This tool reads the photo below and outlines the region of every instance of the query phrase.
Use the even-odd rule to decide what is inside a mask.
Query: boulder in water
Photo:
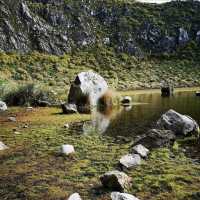
[[[157,122],[157,127],[160,129],[170,130],[174,132],[177,135],[186,135],[190,133],[198,133],[199,131],[199,127],[196,121],[190,117],[185,115],[183,115],[171,109],[170,110],[163,114],[159,120]]]

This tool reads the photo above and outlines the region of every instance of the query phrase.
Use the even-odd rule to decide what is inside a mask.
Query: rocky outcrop
[[[82,72],[77,75],[75,79],[70,88],[69,94],[68,97],[68,103],[70,104],[74,104],[77,106],[77,110],[80,112],[86,111],[84,109],[86,106],[86,110],[90,110],[90,106],[96,106],[101,97],[108,91],[108,86],[105,80],[99,75],[91,71],[87,71],[89,72]]]
[[[0,101],[0,113],[2,111],[6,111],[8,109],[6,103],[2,101]]]
[[[152,129],[148,131],[147,134],[145,134],[137,138],[134,145],[142,144],[143,145],[147,148],[149,149],[158,148],[170,147],[173,146],[174,142],[176,138],[174,133],[170,130],[162,130],[156,129]]]
[[[112,47],[121,52],[136,56],[136,57],[143,58],[145,54],[171,52],[175,51],[177,46],[184,46],[190,39],[199,41],[198,31],[199,29],[198,20],[194,19],[199,15],[190,16],[192,20],[185,21],[185,16],[174,16],[178,22],[173,24],[165,20],[171,13],[177,13],[170,10],[177,9],[174,1],[169,4],[157,6],[151,17],[146,10],[147,5],[139,4],[135,5],[122,2],[109,3],[109,1],[100,2],[96,1],[75,1],[53,0],[49,1],[37,0],[19,0],[11,1],[1,0],[0,5],[0,50],[7,52],[16,52],[25,53],[33,51],[39,51],[45,53],[60,55],[78,49],[83,49],[97,45],[103,45]],[[199,2],[181,2],[184,12],[193,9],[197,14],[200,9]],[[183,28],[187,22],[187,27],[195,27],[197,35],[192,38],[193,30]],[[155,8],[149,5],[150,9]],[[154,20],[150,20],[152,16]]]
[[[111,195],[111,199],[114,200],[140,200],[134,196],[130,194],[117,192],[112,192]]]
[[[111,171],[106,173],[100,177],[100,179],[102,183],[103,186],[110,189],[122,192],[127,190],[130,186],[131,178],[128,176],[123,172],[117,171],[117,170],[115,171]]]
[[[170,130],[174,132],[175,134],[180,135],[186,135],[192,133],[198,133],[199,131],[199,127],[196,121],[190,117],[185,115],[183,115],[171,109],[162,115],[161,117],[157,122],[157,127],[161,129]]]

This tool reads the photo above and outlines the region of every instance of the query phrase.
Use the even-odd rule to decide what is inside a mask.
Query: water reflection
[[[141,103],[128,107],[124,107],[112,108],[110,107],[102,109],[96,109],[92,111],[92,120],[84,123],[83,128],[84,134],[88,134],[92,132],[96,132],[101,133],[115,137],[116,136],[124,136],[133,137],[146,132],[149,128],[153,128],[155,125],[155,123],[163,113],[170,109],[173,109],[183,114],[189,115],[193,118],[200,124],[200,98],[195,96],[194,92],[179,92],[168,98],[164,97],[163,99],[159,93],[137,94],[132,97],[134,102]]]

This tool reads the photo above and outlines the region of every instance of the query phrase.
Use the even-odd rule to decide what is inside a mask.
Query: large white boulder
[[[112,192],[111,195],[111,199],[114,200],[140,200],[134,196],[130,194],[117,192]]]
[[[68,97],[68,103],[77,105],[78,110],[79,110],[83,109],[81,107],[88,105],[92,106],[96,106],[98,102],[99,99],[107,92],[108,88],[108,86],[106,82],[103,77],[102,77],[98,74],[91,71],[86,71],[88,72],[82,72],[77,75],[75,79],[70,88],[69,94]]]
[[[6,103],[2,101],[0,101],[0,113],[2,111],[6,111],[8,109]]]
[[[158,119],[157,124],[158,128],[162,129],[169,130],[173,131],[175,134],[180,135],[186,135],[189,133],[198,133],[199,131],[199,127],[196,121],[190,117],[185,115],[183,115],[171,109],[170,110],[163,114],[159,120]]]

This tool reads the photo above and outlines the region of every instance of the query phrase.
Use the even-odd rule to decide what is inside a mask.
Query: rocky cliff
[[[188,42],[192,42],[196,47],[200,42],[200,3],[191,1],[185,2],[173,2],[160,5],[147,4],[137,3],[131,0],[99,0],[95,1],[87,0],[80,0],[78,1],[68,0],[0,0],[0,51],[7,52],[16,52],[25,53],[35,51],[59,55],[79,49],[87,49],[93,46],[99,46],[111,47],[118,52],[124,52],[138,57],[142,57],[146,54],[172,53],[185,46]]]

